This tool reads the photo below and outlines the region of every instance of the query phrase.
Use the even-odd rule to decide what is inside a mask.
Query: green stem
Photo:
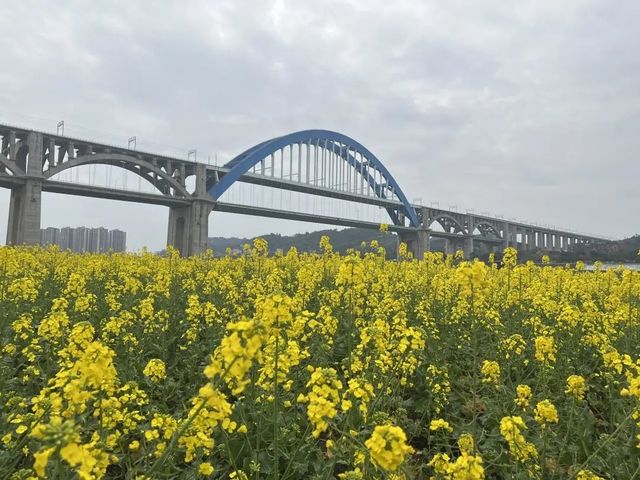
[[[632,416],[634,411],[632,410],[625,418],[611,435],[605,439],[593,453],[588,457],[586,461],[581,464],[580,466],[570,478],[571,479],[575,478],[578,472],[584,469],[600,450],[611,441],[615,438],[622,428]]]
[[[278,397],[278,367],[279,351],[278,353],[279,339],[278,320],[276,317],[275,342],[275,361],[274,384],[274,406],[273,411],[274,445],[274,478],[279,479],[278,468]]]
[[[543,478],[546,478],[546,458],[547,446],[548,434],[548,430],[546,426],[543,426],[543,445],[541,463],[542,461],[541,469],[542,467],[542,474]]]
[[[187,418],[180,428],[173,436],[169,444],[158,459],[156,460],[147,473],[150,474],[154,472],[158,468],[162,466],[170,451],[174,448],[177,441],[184,433],[198,415],[206,403],[206,399],[202,399],[193,414]]]
[[[178,440],[192,423],[206,404],[206,399],[201,399],[193,414],[188,417],[178,430],[172,437],[169,444],[158,459],[156,460],[147,473],[150,474],[163,465],[166,459],[175,446]],[[238,358],[236,357],[227,367],[223,373],[219,378],[224,378]],[[217,381],[212,387],[217,388]]]
[[[304,442],[297,442],[298,444],[294,452],[291,456],[289,461],[282,476],[282,479],[285,480],[290,469],[299,451],[304,444]],[[306,438],[307,435],[310,429],[310,424],[308,423],[306,428],[302,436],[302,438]]]
[[[563,442],[562,442],[558,456],[558,460],[561,461],[567,444],[573,421],[574,413],[576,406],[576,402],[575,398],[572,398],[572,405],[568,422],[566,427],[567,429]]]

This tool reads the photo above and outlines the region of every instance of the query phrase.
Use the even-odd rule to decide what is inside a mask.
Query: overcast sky
[[[228,159],[260,141],[295,130],[321,128],[339,131],[359,140],[385,163],[409,198],[484,211],[618,238],[640,233],[640,34],[640,1],[376,1],[148,1],[5,1],[0,23],[3,67],[0,71],[0,122],[50,130],[64,118],[66,134],[126,145],[128,136],[137,135],[138,147],[183,156],[188,149],[197,149],[199,158]],[[97,225],[127,230],[130,248],[162,248],[166,239],[167,208],[44,194],[42,226]],[[314,225],[213,213],[210,219],[210,235],[241,236],[314,230]],[[0,236],[5,239],[9,193],[0,189]]]

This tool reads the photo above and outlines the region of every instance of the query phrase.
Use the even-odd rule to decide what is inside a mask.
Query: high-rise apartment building
[[[59,229],[53,227],[49,227],[44,229],[41,229],[40,234],[40,245],[51,245],[58,244]]]
[[[94,228],[89,230],[88,243],[88,247],[87,251],[94,252],[106,252],[110,249],[109,242],[109,232],[106,228],[102,227]]]
[[[73,242],[71,248],[72,251],[77,252],[86,252],[90,251],[89,233],[89,229],[85,227],[78,227],[74,229]]]
[[[110,248],[114,251],[118,252],[122,252],[126,251],[126,232],[117,229],[109,231],[109,242]]]
[[[109,242],[109,230],[103,227],[98,227],[100,228],[92,229],[92,232],[96,232],[95,234],[97,238],[97,252],[107,252],[112,248]]]
[[[80,227],[75,228],[67,227],[60,229],[53,227],[49,227],[41,230],[41,245],[57,245],[63,250],[71,250],[75,252],[89,252],[93,253],[113,251],[116,252],[122,252],[126,251],[126,232],[119,230],[109,230],[103,227],[94,228]]]
[[[73,244],[73,240],[74,228],[68,227],[63,227],[60,231],[57,244],[58,244],[62,250],[66,250],[71,249]]]

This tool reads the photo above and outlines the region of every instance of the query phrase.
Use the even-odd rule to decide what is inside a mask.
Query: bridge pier
[[[474,239],[473,237],[475,229],[474,219],[472,215],[468,215],[467,222],[467,235],[464,241],[463,247],[464,257],[469,260],[473,255],[474,251]]]
[[[41,211],[42,201],[42,175],[43,143],[42,134],[30,131],[27,140],[28,153],[23,146],[12,160],[18,159],[25,172],[24,183],[11,189],[6,242],[9,245],[38,245],[40,241]]]
[[[463,248],[464,256],[466,259],[470,259],[473,255],[475,246],[474,245],[474,240],[472,235],[470,235],[465,239]]]
[[[524,251],[526,250],[526,231],[522,229],[519,228],[520,239],[519,246],[519,250]]]
[[[206,251],[208,244],[208,218],[213,208],[213,201],[195,200],[189,206],[179,207],[170,207],[168,227],[167,245],[172,246],[178,250],[182,256],[186,256],[197,255]]]
[[[460,239],[447,238],[445,241],[445,254],[450,255],[454,255],[458,250],[462,250],[466,259],[471,254],[472,250],[467,250],[469,240],[473,243],[473,239],[468,239],[468,238],[461,236]]]
[[[398,241],[407,244],[407,251],[412,253],[412,254],[415,259],[422,260],[426,251],[430,251],[430,238],[429,231],[425,229],[421,229],[414,232],[402,232],[398,234]]]
[[[215,202],[208,194],[206,190],[206,165],[197,165],[195,170],[196,184],[193,198],[189,205],[181,207],[170,207],[168,224],[167,245],[176,248],[182,256],[189,256],[201,254],[208,248],[208,221],[209,215],[213,209]]]
[[[510,246],[511,236],[509,225],[506,221],[503,225],[502,236],[503,241],[502,244],[502,251]]]
[[[451,239],[447,238],[445,240],[444,247],[444,251],[445,255],[453,255],[455,252],[455,247],[454,243]]]
[[[38,245],[40,241],[41,209],[42,201],[42,184],[40,180],[26,180],[24,185],[12,188],[10,198],[6,244],[10,245]]]

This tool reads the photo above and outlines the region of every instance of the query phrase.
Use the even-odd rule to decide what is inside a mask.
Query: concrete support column
[[[455,247],[453,243],[453,240],[449,238],[446,238],[445,241],[444,254],[449,255],[455,253]]]
[[[169,214],[167,245],[172,246],[178,250],[182,256],[188,256],[200,254],[206,250],[208,245],[208,218],[213,208],[214,201],[194,200],[190,205],[182,207],[171,207]]]
[[[196,165],[196,187],[190,205],[182,207],[170,207],[168,226],[167,245],[176,248],[182,256],[197,255],[206,251],[208,244],[208,220],[209,216],[216,202],[206,193],[206,167],[202,165]]]
[[[41,213],[42,199],[42,178],[43,144],[42,133],[30,132],[27,141],[28,153],[26,159],[26,173],[24,184],[18,187],[14,187],[11,192],[6,243],[10,245],[38,245],[40,241]]]
[[[464,250],[464,258],[469,259],[473,257],[475,245],[474,244],[474,240],[472,236],[467,236],[467,237],[464,241],[463,252]]]
[[[526,235],[524,230],[520,228],[518,228],[517,232],[517,236],[519,233],[520,237],[520,242],[518,242],[518,250],[522,250],[522,252],[525,248],[525,245]]]
[[[509,224],[505,222],[503,228],[503,234],[502,232],[503,239],[502,248],[503,250],[509,247],[510,245],[511,235],[510,231]]]
[[[475,229],[474,219],[471,215],[467,215],[467,234],[464,243],[463,249],[465,258],[469,259],[473,256],[474,250],[474,242],[473,233]]]
[[[415,259],[422,260],[426,251],[430,251],[430,237],[428,229],[421,229],[414,232],[403,232],[398,234],[398,239],[399,243],[405,243],[407,246],[407,251],[412,253],[412,254]]]

